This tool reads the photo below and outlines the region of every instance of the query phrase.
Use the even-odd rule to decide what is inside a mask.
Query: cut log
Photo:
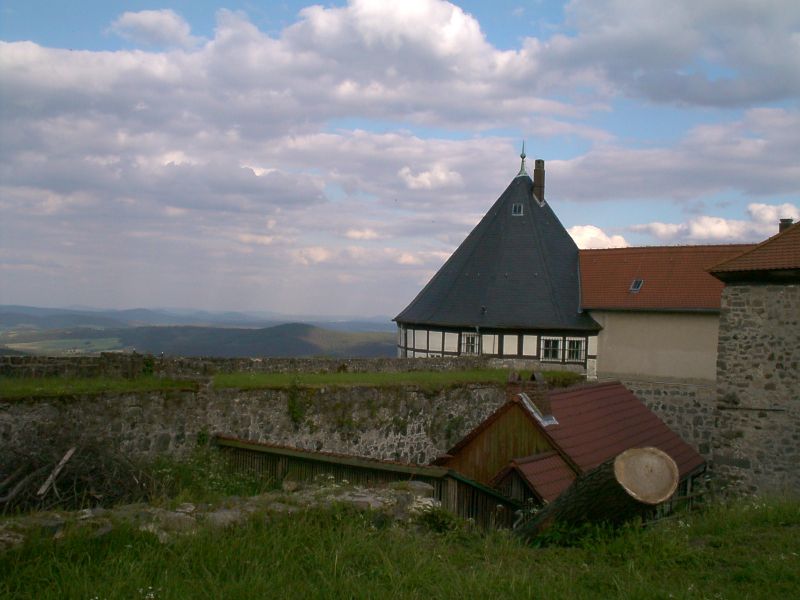
[[[574,481],[572,485],[533,518],[519,526],[515,532],[525,540],[530,541],[556,523],[571,526],[579,525],[585,522],[619,524],[650,511],[653,507],[666,501],[673,495],[677,487],[679,476],[677,465],[670,456],[657,448],[647,447],[630,449],[607,461]]]

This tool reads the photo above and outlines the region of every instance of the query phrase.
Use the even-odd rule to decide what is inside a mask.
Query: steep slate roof
[[[394,320],[400,323],[462,327],[597,330],[599,326],[586,314],[580,312],[578,249],[546,201],[541,207],[532,195],[533,182],[526,173],[515,178],[475,228],[413,301]],[[512,204],[523,204],[523,216],[512,216]]]
[[[514,459],[507,468],[502,471],[493,481],[494,484],[498,483],[511,471],[516,471],[544,501],[550,502],[556,499],[576,478],[575,471],[555,452],[546,452],[525,458]]]
[[[584,472],[591,470],[605,461],[630,448],[654,446],[670,455],[676,463],[682,478],[704,464],[703,458],[666,425],[640,400],[619,381],[586,386],[549,394],[551,409],[559,424],[547,427],[547,433],[558,448],[562,451]]]
[[[710,268],[709,272],[722,279],[727,279],[729,274],[759,271],[787,271],[800,269],[800,223],[797,223],[754,247],[749,249]]]
[[[690,310],[719,311],[723,284],[708,273],[708,268],[753,248],[754,244],[653,247],[637,247],[580,251],[581,287],[583,309],[636,310]],[[644,281],[638,292],[631,292],[631,284],[636,278]]]

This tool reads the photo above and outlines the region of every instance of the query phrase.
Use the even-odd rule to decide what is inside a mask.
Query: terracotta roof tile
[[[676,461],[681,477],[695,470],[704,463],[702,457],[667,426],[632,393],[620,383],[612,382],[583,387],[549,394],[552,411],[559,424],[547,427],[547,432],[560,449],[584,472],[588,471],[625,450],[636,447],[653,446],[665,451]]]
[[[778,270],[800,269],[800,223],[797,223],[754,247],[723,261],[708,270],[712,273],[741,272],[745,271]]]
[[[582,308],[587,309],[642,310],[719,310],[723,283],[708,273],[710,267],[753,248],[752,244],[726,245],[657,247],[639,247],[580,251],[581,287]],[[631,292],[632,281],[642,279],[642,286],[638,292]]]
[[[545,501],[550,502],[559,496],[576,479],[576,474],[556,452],[549,452],[522,459],[512,460],[512,466],[531,486]]]

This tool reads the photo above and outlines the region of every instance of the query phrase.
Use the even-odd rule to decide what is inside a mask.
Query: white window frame
[[[541,362],[563,362],[563,355],[564,345],[562,337],[548,336],[541,336]],[[555,357],[551,356],[554,349],[555,350]],[[550,343],[555,342],[555,349]]]
[[[480,354],[480,336],[476,333],[462,333],[461,348],[461,355],[476,355]]]
[[[565,362],[580,363],[585,362],[586,354],[586,342],[585,338],[577,337],[567,337],[565,341],[564,350],[564,356]],[[570,347],[577,343],[577,348]]]
[[[523,216],[524,214],[524,205],[521,203],[513,203],[512,206],[512,216]]]

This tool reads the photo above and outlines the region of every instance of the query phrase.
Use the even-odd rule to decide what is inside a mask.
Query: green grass
[[[110,393],[142,392],[172,390],[192,390],[197,389],[197,382],[182,380],[164,379],[153,376],[141,376],[133,379],[101,377],[91,378],[64,378],[60,377],[38,378],[18,378],[0,377],[0,399],[9,400],[30,397],[50,397],[68,395]]]
[[[257,515],[245,526],[223,531],[205,530],[163,545],[152,535],[121,526],[105,536],[95,537],[89,532],[72,533],[59,540],[31,539],[20,548],[0,555],[0,597],[24,599],[159,598],[167,599],[356,598],[634,598],[638,599],[697,598],[794,598],[800,591],[800,506],[797,502],[776,501],[719,508],[645,528],[628,528],[619,533],[596,533],[574,547],[526,548],[506,532],[482,534],[461,529],[442,534],[405,527],[385,527],[370,514],[337,509],[307,511],[289,516]]]
[[[245,390],[252,389],[280,389],[294,387],[350,386],[383,387],[405,385],[413,385],[432,390],[465,384],[479,383],[502,384],[507,382],[509,371],[504,369],[480,369],[478,370],[450,371],[373,372],[357,373],[243,373],[218,374],[214,376],[213,384],[216,389],[233,388]],[[543,371],[542,375],[545,381],[555,387],[565,387],[585,380],[584,375],[563,371]],[[523,379],[527,379],[530,374],[522,373]]]
[[[219,374],[214,377],[213,384],[215,388],[260,389],[277,389],[293,387],[352,386],[383,387],[405,385],[414,385],[430,389],[436,389],[470,383],[504,383],[508,376],[508,371],[500,369],[486,369],[481,370],[449,371],[440,372],[426,371],[401,372],[329,373],[241,373]]]
[[[149,498],[151,504],[175,506],[183,502],[218,504],[228,497],[246,497],[256,495],[277,488],[277,483],[259,475],[231,468],[225,457],[212,447],[200,445],[188,456],[180,460],[167,456],[158,457],[146,467],[151,479]],[[204,433],[200,437],[199,444],[207,443],[208,434]]]
[[[484,370],[391,372],[343,373],[242,373],[220,374],[213,377],[213,384],[216,389],[232,388],[245,390],[260,389],[284,389],[294,387],[350,386],[381,387],[412,385],[429,390],[436,390],[466,384],[504,384],[508,377],[508,371],[503,369],[482,369]],[[18,378],[0,377],[0,399],[15,399],[29,397],[47,397],[84,394],[140,392],[174,390],[197,390],[197,382],[161,378],[144,375],[133,379],[100,377],[88,378],[54,377],[48,378]],[[569,385],[584,380],[581,375],[558,371],[547,371],[543,373],[545,380],[555,386]]]

